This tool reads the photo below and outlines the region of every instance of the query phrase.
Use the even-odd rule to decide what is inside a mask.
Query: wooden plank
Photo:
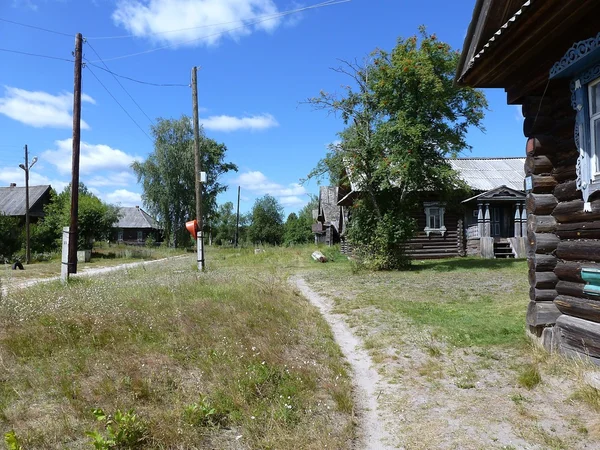
[[[595,322],[563,314],[557,319],[554,332],[558,332],[557,338],[559,346],[564,349],[573,351],[596,358],[600,358],[600,324]]]
[[[556,255],[561,259],[573,261],[593,261],[600,262],[600,241],[561,241],[556,248]]]
[[[600,323],[600,301],[592,299],[586,299],[573,296],[564,295],[560,295],[553,301],[559,311],[567,315],[577,317],[595,322]]]
[[[526,204],[527,212],[531,214],[542,215],[547,215],[552,213],[552,212],[558,204],[556,197],[552,194],[541,194],[529,193],[526,197]]]
[[[577,222],[591,221],[600,219],[600,198],[591,202],[592,212],[584,212],[583,208],[584,204],[583,200],[574,200],[572,201],[559,203],[553,210],[552,214],[557,220],[557,221],[562,223]]]
[[[536,302],[530,301],[527,310],[526,319],[527,325],[535,327],[553,325],[561,314],[556,305],[552,302]]]

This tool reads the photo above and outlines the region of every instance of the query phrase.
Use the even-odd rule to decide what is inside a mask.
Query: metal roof
[[[461,179],[467,183],[471,189],[479,191],[487,191],[503,185],[516,190],[522,191],[525,174],[524,169],[525,158],[462,158],[448,160],[453,169],[457,171]]]
[[[117,228],[130,228],[141,229],[146,228],[155,229],[159,229],[159,226],[156,220],[140,208],[137,206],[135,207],[120,207],[119,210],[121,217],[118,222],[114,226]]]
[[[26,212],[26,192],[25,187],[19,186],[12,186],[10,187],[0,187],[0,213],[10,216],[25,216]],[[34,208],[39,200],[43,197],[45,193],[51,189],[51,185],[41,185],[37,186],[29,186],[29,198],[30,210]]]

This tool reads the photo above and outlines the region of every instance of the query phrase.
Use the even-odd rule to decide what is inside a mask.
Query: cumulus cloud
[[[276,119],[270,114],[264,114],[247,117],[237,117],[224,115],[216,116],[211,116],[207,118],[201,118],[200,122],[206,130],[229,132],[241,130],[252,130],[250,131],[264,130],[269,128],[276,127],[279,125]]]
[[[3,97],[0,97],[0,113],[12,119],[31,126],[39,128],[45,127],[64,128],[71,128],[73,123],[72,114],[73,98],[73,94],[65,92],[55,95],[50,94],[42,91],[29,91],[9,86],[5,86],[5,92]],[[95,100],[88,95],[82,94],[82,101],[95,104]],[[89,125],[82,119],[81,124],[81,129],[89,129]]]
[[[114,191],[104,195],[102,195],[102,198],[109,203],[117,204],[121,206],[141,206],[141,195],[138,193],[130,191],[126,189],[118,189]]]
[[[271,195],[279,200],[283,206],[293,206],[306,203],[301,197],[307,194],[306,189],[301,185],[297,183],[291,183],[285,186],[274,182],[268,179],[264,174],[259,171],[249,171],[239,175],[233,182],[238,185],[243,189],[254,193],[257,195],[262,195],[267,194]]]
[[[84,183],[88,186],[96,187],[117,186],[127,186],[136,183],[136,177],[130,172],[125,171],[121,171],[116,173],[109,173],[106,175],[95,175]]]
[[[156,42],[178,45],[196,46],[201,45],[209,46],[218,44],[224,36],[237,40],[256,31],[272,32],[282,24],[282,17],[272,17],[280,12],[273,0],[119,0],[112,16],[114,23],[118,26],[122,26],[135,36],[148,38]]]
[[[24,174],[23,170],[17,167],[0,167],[0,185],[8,186],[11,183],[15,183],[19,186],[25,186]],[[65,180],[53,179],[43,175],[32,169],[30,172],[30,178],[29,182],[30,186],[41,185],[50,185],[58,192],[62,191],[68,183]]]
[[[91,174],[101,170],[120,171],[126,171],[134,161],[141,161],[141,157],[133,156],[122,151],[103,144],[92,144],[82,141],[80,145],[80,172],[83,174]],[[64,174],[70,173],[71,165],[72,139],[67,139],[55,141],[55,149],[46,151],[42,154],[42,158],[49,163],[55,166],[59,173]]]

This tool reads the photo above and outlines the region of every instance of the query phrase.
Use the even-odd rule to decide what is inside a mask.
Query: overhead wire
[[[69,59],[58,57],[46,55],[38,54],[27,52],[2,48],[0,48],[0,51],[31,56],[49,59],[58,60],[69,62],[75,62],[71,59]]]
[[[352,0],[330,0],[314,5],[294,10],[283,12],[273,16],[244,24],[236,27],[195,38],[190,40],[178,42],[143,51],[110,58],[105,58],[103,62],[118,60],[141,55],[147,54],[177,46],[188,44],[212,37],[222,35],[228,33],[267,21],[275,18],[282,17],[300,12],[302,11],[340,4],[349,2]],[[100,61],[90,61],[94,63]]]
[[[107,92],[120,107],[125,113],[132,121],[144,134],[148,138],[150,142],[154,142],[151,138],[146,132],[131,115],[125,108],[102,82],[88,65],[86,65],[87,70],[94,76],[99,83]]]
[[[182,28],[164,31],[151,32],[145,34],[152,36],[179,32],[206,28],[242,22],[259,19],[264,20],[268,20],[279,17],[283,15],[287,15],[311,9],[343,3],[349,2],[352,0],[328,0],[318,4],[286,11],[258,16],[249,17],[241,19],[230,21],[198,26]],[[123,39],[139,37],[139,35],[133,34],[129,34],[125,35],[104,36],[96,37],[89,37],[86,39],[95,40]]]
[[[117,77],[141,84],[159,87],[190,87],[190,84],[172,83],[156,83],[145,81],[139,80],[126,76],[116,73],[110,70],[99,65],[93,63],[86,58],[84,58],[87,65],[90,65],[98,69],[111,74]]]
[[[0,21],[20,26],[38,30],[50,33],[64,36],[73,37],[76,35],[74,34],[70,34],[58,31],[45,28],[14,21],[2,18],[0,18]]]
[[[154,124],[154,121],[150,118],[133,97],[127,90],[115,75],[110,70],[106,64],[102,59],[98,53],[90,43],[86,40],[85,42],[92,50],[100,60],[105,67],[128,96],[137,107],[148,120],[150,123]]]

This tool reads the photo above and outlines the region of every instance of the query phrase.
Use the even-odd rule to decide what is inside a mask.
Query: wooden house
[[[13,183],[8,187],[0,187],[0,214],[19,218],[25,224],[26,206],[26,192],[25,187],[20,187]],[[31,222],[35,223],[39,218],[44,216],[44,207],[50,202],[51,194],[51,185],[40,185],[38,186],[29,186],[29,213]]]
[[[525,158],[460,158],[447,160],[470,190],[468,195],[461,189],[448,199],[442,200],[438,192],[417,192],[419,208],[412,213],[417,225],[417,234],[407,242],[407,253],[414,259],[429,259],[473,255],[488,258],[525,257],[525,195],[523,188]],[[352,217],[352,204],[361,194],[360,183],[347,173],[338,187],[322,187],[319,198],[318,222],[313,226],[316,242],[325,242],[326,231],[331,227],[332,244],[341,241],[343,251],[349,251],[345,234]]]
[[[143,245],[149,236],[152,236],[155,241],[162,242],[162,231],[156,220],[138,206],[133,207],[119,207],[120,219],[113,227],[112,236],[112,241],[119,243],[138,245]]]
[[[546,348],[577,356],[586,355],[600,364],[600,27],[597,20],[600,15],[600,0],[477,0],[465,41],[456,77],[459,84],[485,88],[503,88],[507,95],[507,104],[522,105],[524,142],[526,154],[526,189],[527,233],[530,297],[527,319],[530,331],[539,338]]]

